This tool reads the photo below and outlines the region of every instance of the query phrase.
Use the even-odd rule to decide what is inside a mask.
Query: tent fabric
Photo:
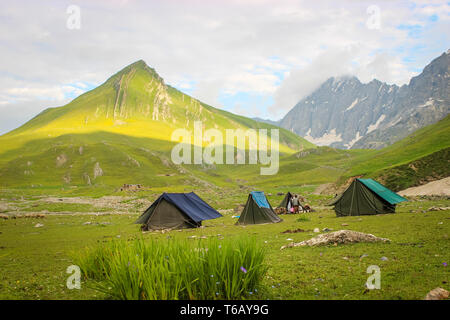
[[[240,225],[251,224],[274,223],[284,221],[277,216],[264,194],[263,192],[258,192],[257,198],[259,202],[264,204],[264,206],[260,206],[256,201],[253,193],[249,194],[247,202],[236,224]],[[261,197],[264,197],[264,201],[261,201]]]
[[[290,199],[294,196],[289,192],[288,191],[286,195],[281,202],[278,207],[281,207],[288,208]]]
[[[361,182],[367,187],[385,200],[391,204],[395,204],[408,200],[403,197],[385,187],[376,181],[372,179],[359,179],[360,183]]]
[[[334,209],[337,216],[369,215],[388,213],[394,213],[396,205],[388,201],[366,185],[367,184],[360,180],[372,180],[370,179],[355,179],[345,191],[331,202],[330,205],[334,205]],[[380,184],[374,181],[376,183],[369,182],[369,186],[377,187],[376,190],[384,195],[389,195],[387,196],[392,202],[392,195],[390,195],[391,191]],[[386,192],[387,189],[389,193]]]
[[[211,207],[194,193],[190,193],[164,193],[137,219],[135,223],[143,224],[145,229],[187,228],[192,227],[197,227],[201,225],[201,221],[206,220],[213,219],[223,216]]]
[[[260,208],[270,208],[270,206],[264,193],[265,192],[256,191],[252,191],[251,194],[254,200]]]

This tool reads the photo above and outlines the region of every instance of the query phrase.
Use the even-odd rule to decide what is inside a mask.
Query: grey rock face
[[[405,137],[414,131],[424,126],[437,122],[446,116],[450,110],[450,78],[450,49],[426,66],[421,74],[411,79],[409,84],[401,87],[374,80],[366,84],[361,83],[356,77],[348,77],[330,78],[315,91],[307,97],[303,99],[280,121],[279,125],[300,135],[318,145],[327,145],[339,148],[381,148]]]

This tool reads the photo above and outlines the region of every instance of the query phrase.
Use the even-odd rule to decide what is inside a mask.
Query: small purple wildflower
[[[247,270],[242,266],[241,265],[240,269],[242,272],[247,273]]]
[[[443,266],[446,267],[447,267],[447,263],[445,262],[443,262]]]

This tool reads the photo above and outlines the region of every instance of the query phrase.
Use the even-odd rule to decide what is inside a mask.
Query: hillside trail
[[[448,177],[443,179],[437,180],[420,186],[408,188],[404,190],[397,192],[402,196],[424,196],[439,195],[450,196],[450,177]]]

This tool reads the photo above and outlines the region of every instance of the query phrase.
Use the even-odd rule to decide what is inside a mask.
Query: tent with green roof
[[[387,213],[395,213],[395,208],[397,203],[407,200],[379,183],[372,179],[358,179],[357,177],[343,193],[332,201],[329,205],[333,205],[337,216],[373,215]]]

